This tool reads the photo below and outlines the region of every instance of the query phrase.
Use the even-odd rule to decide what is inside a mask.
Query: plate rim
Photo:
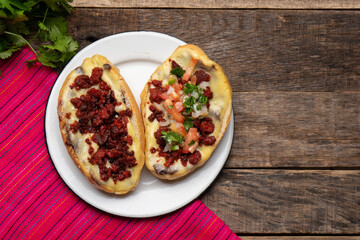
[[[186,44],[185,42],[179,39],[169,35],[163,33],[150,31],[130,31],[126,32],[122,32],[107,36],[96,41],[88,45],[78,52],[68,63],[63,69],[58,76],[52,85],[50,91],[49,95],[47,99],[45,108],[44,127],[46,149],[47,149],[50,159],[56,171],[62,180],[66,185],[75,195],[88,204],[104,212],[118,216],[124,217],[139,218],[143,218],[154,217],[164,215],[175,211],[189,204],[195,200],[209,188],[214,182],[223,168],[228,158],[230,153],[234,135],[234,114],[232,108],[230,122],[224,134],[229,130],[230,137],[229,142],[224,150],[226,153],[225,159],[221,165],[217,170],[213,177],[209,183],[202,186],[198,192],[189,200],[184,201],[180,204],[172,206],[172,207],[165,210],[159,211],[154,214],[135,214],[117,213],[117,212],[108,210],[100,205],[85,198],[77,190],[73,188],[72,184],[60,173],[54,161],[50,151],[48,140],[48,134],[47,128],[48,124],[50,124],[48,119],[50,114],[48,110],[50,98],[53,94],[54,87],[59,80],[60,77],[66,73],[64,73],[76,59],[74,59],[76,55],[82,54],[84,52],[93,47],[97,44],[101,44],[101,42],[106,41],[119,36],[135,35],[140,34],[154,35],[157,37],[164,37],[173,40],[181,45]],[[143,168],[146,168],[145,163]],[[83,174],[80,171],[79,174]],[[210,158],[213,156],[211,154]]]

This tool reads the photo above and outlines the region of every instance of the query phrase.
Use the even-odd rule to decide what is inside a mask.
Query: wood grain
[[[213,0],[206,9],[194,9],[203,6],[204,0],[194,0],[190,9],[182,4],[183,9],[175,9],[178,4],[169,9],[156,9],[144,4],[155,4],[150,1],[103,1],[102,8],[91,8],[82,0],[74,2],[87,8],[79,8],[68,18],[70,34],[80,43],[80,49],[103,37],[126,31],[154,31],[161,32],[200,46],[214,60],[222,65],[234,90],[233,103],[235,118],[235,134],[231,152],[225,168],[210,188],[202,195],[201,200],[236,233],[245,240],[276,239],[339,239],[348,240],[359,239],[360,231],[360,107],[360,11],[269,10],[219,9],[213,9]],[[282,1],[289,8],[296,8],[302,4],[310,8],[331,8],[338,4],[350,5],[359,3],[352,1]],[[215,4],[264,4],[272,8],[281,1],[225,1]],[[184,4],[177,0],[158,1],[156,7],[165,8],[171,3]],[[333,168],[346,170],[329,170]]]
[[[359,234],[360,228],[359,218],[360,214],[360,171],[312,171],[308,170],[300,171],[284,170],[232,170],[228,169],[222,171],[215,184],[209,188],[206,194],[200,199],[235,232],[241,236],[241,234],[306,234],[310,235],[319,234]]]
[[[126,31],[157,31],[176,37],[186,42],[198,45],[214,60],[222,66],[230,81],[234,91],[360,91],[360,40],[360,11],[301,11],[279,10],[275,11],[233,10],[155,9],[99,9],[79,8],[69,19],[69,32],[79,42],[81,49],[97,39],[110,35]]]
[[[354,0],[350,1],[340,0],[320,0],[316,1],[308,0],[299,1],[295,0],[260,0],[256,1],[246,0],[226,0],[222,1],[210,0],[194,0],[190,1],[174,0],[159,0],[155,1],[137,0],[106,0],[96,1],[78,0],[74,0],[72,5],[76,7],[100,7],[123,8],[216,8],[254,8],[291,9],[349,9],[360,8],[360,3]]]
[[[360,167],[360,115],[359,111],[360,65],[360,26],[359,12],[317,11],[256,11],[170,10],[110,9],[78,9],[70,19],[69,26],[71,33],[80,43],[81,48],[99,38],[124,31],[141,30],[161,31],[199,45],[214,59],[223,66],[229,78],[234,91],[235,135],[231,153],[226,167],[258,168],[269,167]],[[192,22],[204,27],[199,30]],[[173,24],[179,27],[174,32]]]
[[[230,156],[225,167],[235,168],[300,167],[360,167],[360,92],[347,93],[333,92],[235,92],[233,96],[233,103],[235,118],[235,134]]]

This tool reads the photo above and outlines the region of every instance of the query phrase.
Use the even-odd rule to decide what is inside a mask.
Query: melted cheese
[[[134,116],[130,120],[127,125],[128,133],[133,139],[133,144],[129,146],[130,151],[134,151],[138,164],[138,166],[127,170],[131,171],[132,176],[122,181],[118,181],[115,185],[111,177],[106,181],[101,180],[99,173],[99,169],[98,165],[93,165],[87,160],[91,157],[88,151],[90,147],[85,141],[88,137],[90,141],[93,134],[81,134],[77,132],[74,134],[69,130],[72,123],[79,120],[76,116],[76,109],[70,101],[73,98],[86,94],[89,89],[82,89],[78,90],[70,88],[76,77],[84,74],[90,77],[93,68],[98,67],[103,68],[104,63],[104,58],[99,55],[95,55],[94,57],[85,59],[81,66],[82,70],[76,69],[69,74],[68,78],[63,87],[63,99],[68,99],[69,101],[61,101],[62,111],[58,113],[66,123],[67,131],[75,152],[81,163],[90,174],[95,181],[100,185],[107,185],[116,193],[122,193],[131,190],[138,182],[143,163],[142,161],[143,157],[143,152],[137,149],[141,149],[139,137],[135,131],[133,125],[138,124]],[[117,101],[123,104],[115,106],[115,111],[119,112],[126,109],[127,105],[132,111],[130,101],[127,96],[124,96],[124,91],[120,84],[118,72],[111,70],[103,70],[102,80],[106,82],[111,88]],[[91,144],[94,149],[94,152],[98,151],[99,145],[91,140]],[[70,119],[65,118],[65,114],[71,112]],[[94,88],[99,89],[99,85],[96,85],[91,87]],[[126,103],[122,100],[125,99]],[[116,68],[113,65],[112,68]]]
[[[175,51],[155,72],[151,77],[150,81],[155,80],[163,80],[163,85],[168,82],[170,76],[171,66],[171,62],[169,59],[176,61],[183,69],[186,69],[192,57],[198,60],[198,62],[194,70],[194,72],[200,68],[206,71],[211,76],[210,83],[210,87],[214,97],[209,101],[210,103],[209,115],[213,120],[215,128],[212,134],[216,139],[215,146],[220,141],[219,137],[221,138],[224,133],[224,124],[229,124],[223,119],[230,117],[232,98],[232,91],[227,79],[222,70],[221,67],[209,59],[203,52],[199,52],[184,48],[180,51]],[[146,131],[146,148],[148,165],[153,165],[157,163],[166,163],[165,159],[157,156],[158,153],[151,154],[149,150],[153,147],[157,148],[159,147],[153,134],[159,129],[159,124],[157,120],[150,122],[148,119],[152,112],[148,109],[151,104],[148,100],[145,106],[145,117],[144,122],[147,126]],[[214,150],[214,146],[207,146],[203,145],[197,148],[200,152],[202,156],[202,163],[208,159]],[[198,166],[188,163],[186,167],[182,166],[181,161],[176,161],[173,166],[173,168],[180,172],[190,171]],[[149,99],[149,91],[145,99]],[[227,125],[225,127],[226,130]]]

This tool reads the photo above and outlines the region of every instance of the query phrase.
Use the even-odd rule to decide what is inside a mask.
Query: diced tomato
[[[163,100],[170,99],[170,96],[167,92],[163,92],[165,93],[162,93],[159,95],[161,99],[162,98]]]
[[[172,101],[178,101],[180,99],[180,95],[178,94],[174,91],[175,92],[173,92],[170,94],[169,94],[166,92],[159,95],[161,99],[166,100],[166,99],[170,99]]]
[[[184,107],[183,102],[176,102],[174,106],[175,106],[175,108],[178,112],[182,112],[184,109]]]
[[[179,94],[178,95],[175,91],[173,92],[170,94],[169,94],[166,92],[159,95],[161,99],[166,100],[166,99],[170,99],[172,101],[178,101],[180,97]]]
[[[189,148],[189,152],[193,153],[196,149],[198,146],[198,142],[196,142],[191,146]]]
[[[171,114],[175,121],[180,122],[178,123],[183,123],[185,119],[185,117],[179,112],[175,109],[174,104],[170,99],[166,99],[164,102],[164,106],[167,111]]]
[[[180,97],[179,93],[178,93],[174,88],[170,94],[169,91],[161,93],[159,96],[164,100],[169,99],[173,101],[178,101]]]
[[[184,74],[183,73],[183,77],[182,77],[184,81],[188,81],[189,80],[192,73],[197,63],[197,60],[193,58],[192,57],[187,68]]]
[[[191,84],[196,85],[197,78],[196,75],[193,75],[190,79]]]
[[[180,96],[179,97],[179,93],[178,95],[174,90],[171,94],[172,100],[178,101]]]
[[[190,128],[185,138],[184,146],[182,150],[183,153],[189,153],[189,152],[193,153],[198,145],[198,142],[200,135],[197,130],[197,128]],[[190,146],[189,145],[192,141],[196,142]]]
[[[172,86],[177,93],[179,93],[182,89],[182,85],[177,82],[173,84],[172,85]]]
[[[171,123],[170,127],[171,131],[175,132],[179,134],[180,134],[185,137],[187,134],[187,132],[186,132],[184,127],[183,124],[179,124],[178,122],[178,124],[173,122],[174,123]]]

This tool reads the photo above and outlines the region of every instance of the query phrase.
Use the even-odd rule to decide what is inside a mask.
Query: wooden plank
[[[246,236],[244,237],[240,235],[239,238],[240,236],[242,240],[357,240],[360,238],[360,234],[359,236]]]
[[[359,90],[360,69],[358,63],[360,53],[356,56],[348,52],[352,56],[346,61],[353,62],[354,68],[347,68],[340,70],[335,70],[332,77],[327,78],[325,72],[330,70],[335,63],[312,62],[307,64],[307,58],[290,61],[288,67],[293,68],[300,64],[306,64],[315,66],[311,71],[302,73],[302,80],[298,78],[292,79],[280,73],[271,79],[263,77],[267,71],[273,71],[274,66],[267,66],[260,75],[254,74],[252,78],[241,78],[239,71],[240,61],[236,62],[236,57],[241,55],[241,49],[235,48],[235,41],[228,45],[232,50],[221,51],[217,48],[208,47],[223,43],[221,33],[212,33],[217,40],[209,43],[210,36],[205,32],[189,34],[180,24],[178,30],[172,33],[196,39],[201,38],[204,42],[205,50],[221,62],[227,62],[224,67],[227,71],[234,91],[253,91],[234,94],[234,100],[236,127],[234,141],[230,157],[227,163],[228,167],[360,167],[359,93],[355,92],[340,93],[266,92],[254,92],[264,89],[268,91],[280,90],[285,91],[310,91]],[[142,29],[141,25],[151,21],[160,28],[159,23],[155,18],[149,18],[150,10],[102,9],[78,9],[75,15],[70,18],[69,29],[83,47],[98,37],[102,37],[119,32],[133,30],[152,30],[147,28]],[[282,16],[289,14],[286,18],[292,19],[294,28],[301,15],[304,17],[303,21],[315,26],[311,18],[324,18],[320,13],[306,12],[301,13],[295,12],[279,11]],[[347,41],[341,42],[340,32],[336,33],[330,26],[326,26],[330,32],[326,38],[339,38],[339,42],[330,44],[334,49],[338,48],[342,51]],[[337,19],[344,15],[343,22],[349,22],[352,15],[354,19],[359,13],[347,14],[333,12],[320,21]],[[169,10],[163,17],[167,22],[167,15],[172,15],[175,22],[185,19],[185,14],[178,11]],[[248,12],[238,11],[233,11],[229,13],[249,21],[244,26],[250,25]],[[259,52],[246,53],[253,58],[252,62],[261,61],[266,53]],[[203,15],[199,15],[196,19],[206,18],[207,14],[218,16],[226,13],[221,11],[205,11]],[[356,39],[354,52],[360,50],[359,42]],[[283,46],[282,42],[292,42],[283,35],[283,41],[276,43]],[[194,19],[191,10],[187,10],[190,21]],[[349,32],[348,37],[349,41],[355,41]],[[333,59],[339,62],[343,61],[344,57]],[[324,71],[320,70],[322,65],[327,67]],[[208,25],[204,29],[211,29],[212,24]],[[252,44],[250,37],[246,44]],[[235,32],[236,37],[240,37],[240,33]],[[247,69],[243,67],[242,71],[253,71]],[[259,28],[266,28],[259,23]],[[269,19],[272,16],[265,12]],[[353,30],[359,28],[352,25]],[[322,57],[327,57],[325,51]],[[327,45],[325,40],[322,45]],[[285,59],[280,60],[285,64]],[[224,26],[227,32],[225,24],[219,24]]]
[[[232,148],[226,167],[233,168],[237,167],[246,168],[257,167],[261,168],[272,167],[360,167],[360,92],[346,93],[334,92],[241,92],[235,92],[233,96],[233,103],[235,118],[235,130]]]
[[[82,48],[99,38],[126,31],[156,31],[171,35],[187,42],[199,45],[214,60],[222,66],[230,81],[234,91],[351,91],[360,90],[360,38],[360,11],[303,11],[281,10],[267,11],[255,10],[205,10],[183,9],[119,9],[79,8],[69,18],[69,32],[79,43]]]
[[[322,0],[318,1],[306,0],[301,1],[295,0],[260,0],[256,1],[246,0],[226,0],[222,1],[210,0],[195,0],[191,1],[173,0],[160,0],[156,1],[136,0],[108,0],[96,1],[74,0],[72,5],[76,7],[100,7],[123,8],[216,8],[253,8],[290,9],[347,9],[360,8],[360,4],[358,1],[332,0]]]
[[[81,49],[93,42],[101,38],[114,34],[121,32],[138,29],[139,23],[137,18],[138,10],[130,9],[86,9],[78,8],[67,18],[68,22],[68,30],[71,36],[78,41]]]
[[[263,234],[305,234],[309,235],[324,234],[359,234],[360,228],[359,218],[360,214],[360,171],[356,170],[342,171],[309,170],[305,171],[281,170],[236,170],[224,169],[215,182],[200,199],[238,235]]]

